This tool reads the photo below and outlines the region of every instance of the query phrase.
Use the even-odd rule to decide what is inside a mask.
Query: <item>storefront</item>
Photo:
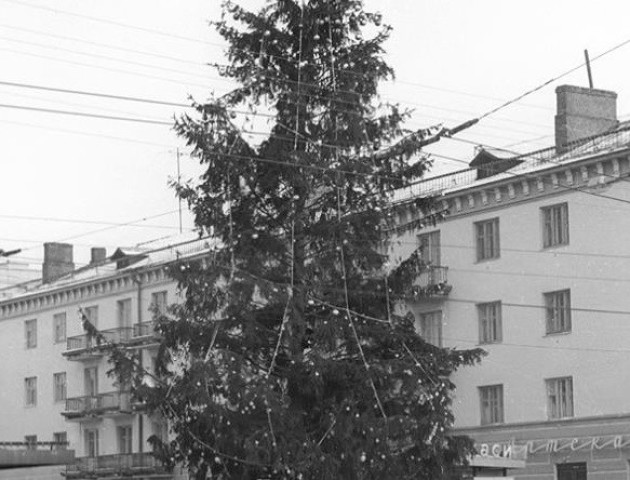
[[[511,476],[515,478],[555,480],[585,480],[592,478],[611,480],[628,480],[630,472],[630,417],[626,416],[603,417],[514,425],[502,425],[480,428],[460,429],[455,433],[467,435],[474,439],[477,452],[471,463],[467,478]]]

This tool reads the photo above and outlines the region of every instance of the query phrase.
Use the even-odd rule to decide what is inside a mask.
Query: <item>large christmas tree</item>
[[[365,12],[362,0],[274,0],[255,13],[225,1],[223,18],[214,24],[227,43],[227,65],[219,66],[221,74],[240,83],[240,88],[210,102],[195,105],[199,115],[181,118],[175,126],[206,170],[198,183],[178,186],[178,194],[190,204],[199,232],[219,239],[217,250],[207,262],[182,262],[171,272],[185,292],[185,302],[159,318],[157,329],[163,337],[157,364],[160,380],[151,382],[136,368],[134,391],[149,411],[167,418],[173,441],[154,441],[157,454],[168,464],[184,463],[195,479],[436,479],[471,453],[470,441],[449,436],[451,374],[459,365],[475,363],[481,352],[443,349],[426,343],[416,332],[412,316],[406,315],[401,302],[422,265],[418,255],[388,270],[387,241],[395,230],[389,199],[391,192],[423,174],[428,164],[417,153],[434,131],[407,131],[401,126],[406,114],[394,106],[378,104],[377,83],[393,75],[383,58],[382,45],[390,33],[379,15]],[[424,215],[421,224],[435,219],[429,198],[414,204]],[[264,127],[252,119],[267,119],[269,127],[262,143],[247,141]],[[114,359],[119,372],[134,364],[118,354]]]

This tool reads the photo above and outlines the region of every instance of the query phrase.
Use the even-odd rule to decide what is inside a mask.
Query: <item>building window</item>
[[[53,391],[54,401],[57,402],[65,401],[67,392],[66,381],[66,372],[53,373]]]
[[[167,308],[167,291],[158,291],[160,292],[155,292],[151,294],[151,305],[159,315],[165,315]]]
[[[420,259],[426,264],[437,266],[441,266],[440,237],[440,230],[434,232],[418,235],[418,245],[420,249]]]
[[[546,333],[550,334],[567,332],[571,332],[571,317],[570,294],[570,289],[560,291],[550,292],[544,294],[546,310]]]
[[[568,206],[566,202],[562,204],[555,205],[548,207],[541,208],[543,225],[543,244],[544,248],[560,245],[565,245],[569,243]]]
[[[54,315],[53,318],[53,335],[54,343],[61,343],[66,341],[66,313],[62,312]]]
[[[132,324],[132,306],[131,299],[125,299],[117,302],[117,308],[118,326],[121,328],[131,328]]]
[[[91,307],[84,308],[83,311],[84,314],[88,320],[94,327],[98,327],[98,306],[89,306]]]
[[[434,311],[432,312],[421,313],[419,317],[420,331],[420,335],[426,342],[436,346],[442,346],[442,311]]]
[[[504,423],[503,391],[503,385],[493,385],[491,386],[487,386],[479,387],[480,402],[481,408],[481,425]]]
[[[500,254],[499,231],[499,218],[495,218],[490,220],[475,223],[477,261],[499,258]]]
[[[98,393],[98,371],[97,367],[89,367],[84,369],[84,392],[85,396],[96,396]]]
[[[24,441],[26,444],[26,448],[29,450],[36,450],[37,448],[37,441],[38,443],[37,435],[28,435],[24,437]]]
[[[548,418],[551,419],[556,419],[569,417],[573,417],[573,398],[572,377],[563,377],[559,378],[546,379],[547,394]]]
[[[84,441],[85,455],[88,457],[94,457],[98,456],[99,448],[99,435],[98,429],[84,429]]]
[[[128,425],[129,426],[121,426],[117,427],[118,447],[119,453],[124,454],[128,454],[132,453],[132,426]]]
[[[25,321],[25,341],[27,349],[36,348],[37,344],[37,319],[32,319],[34,320],[29,320]]]
[[[28,407],[37,406],[37,377],[26,377],[25,380],[25,405]]]
[[[582,463],[564,463],[556,465],[557,476],[557,480],[587,480],[587,466],[586,461]]]
[[[479,341],[481,344],[498,343],[502,341],[502,327],[501,302],[494,302],[490,303],[485,303],[477,305],[479,324]]]
[[[57,432],[53,433],[53,442],[55,443],[54,448],[56,450],[63,450],[67,449],[68,443],[67,437],[67,433],[65,432]]]

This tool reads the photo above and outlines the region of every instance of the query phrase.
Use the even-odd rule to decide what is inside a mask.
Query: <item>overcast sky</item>
[[[206,23],[220,14],[219,0],[0,0],[0,149],[2,184],[0,191],[0,248],[24,248],[21,258],[38,263],[41,259],[43,241],[66,240],[74,245],[78,262],[87,262],[89,246],[106,246],[110,252],[117,246],[130,245],[178,233],[178,203],[167,183],[177,172],[176,151],[180,148],[182,176],[191,177],[199,170],[168,125],[132,123],[119,120],[76,117],[12,108],[8,105],[82,112],[169,122],[185,108],[127,102],[8,86],[6,82],[187,103],[190,94],[200,101],[231,88],[207,63],[223,61],[221,41]],[[582,63],[585,47],[592,58],[630,39],[627,2],[546,1],[464,0],[368,0],[368,9],[380,11],[394,30],[387,47],[387,59],[397,72],[397,83],[382,86],[383,98],[415,110],[410,129],[442,123],[449,128],[474,117]],[[576,72],[488,118],[459,136],[462,140],[524,152],[553,145],[554,87],[563,83],[588,86],[585,68]],[[630,112],[630,45],[625,45],[592,63],[595,87],[617,91],[619,117],[624,120]],[[464,168],[474,153],[474,144],[446,139],[429,150],[460,161],[435,157],[435,173]],[[183,229],[192,228],[191,218],[184,214]],[[260,1],[242,0],[245,6],[259,5]]]

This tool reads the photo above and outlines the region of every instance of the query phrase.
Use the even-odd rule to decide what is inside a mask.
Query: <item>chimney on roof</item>
[[[44,258],[42,274],[43,283],[49,283],[64,275],[73,271],[75,267],[73,260],[73,246],[70,244],[50,242],[44,244]]]
[[[555,117],[555,142],[557,154],[568,150],[568,144],[574,141],[603,133],[615,127],[618,123],[616,109],[617,94],[612,91],[592,89],[568,85],[563,85],[556,88],[557,106],[557,113]]]
[[[97,247],[93,247],[92,249],[91,247],[91,256],[90,265],[96,265],[105,262],[107,256],[106,249],[106,248]]]

